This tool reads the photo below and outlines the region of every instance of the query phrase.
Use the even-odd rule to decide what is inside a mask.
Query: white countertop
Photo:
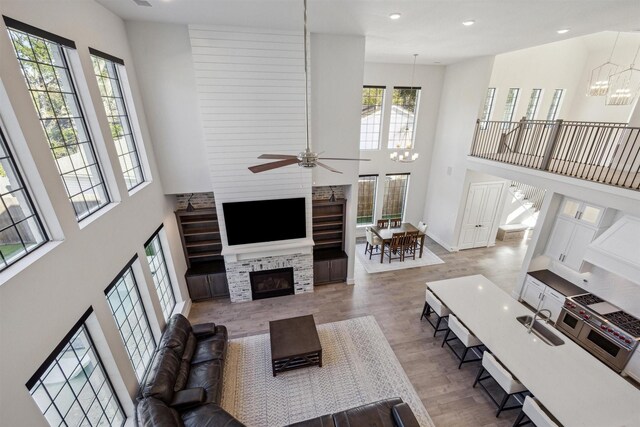
[[[565,427],[577,426],[586,427],[640,427],[640,391],[566,336],[554,329],[555,333],[564,340],[564,344],[556,347],[548,345],[532,334],[528,334],[526,328],[515,319],[519,315],[532,315],[532,312],[482,275],[476,275],[427,283],[429,287],[443,302],[542,403]]]

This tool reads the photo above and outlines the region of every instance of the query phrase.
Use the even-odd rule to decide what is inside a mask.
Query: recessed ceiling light
[[[558,32],[556,33],[560,34],[564,34],[570,31],[570,29],[561,29],[556,31]]]
[[[465,26],[470,26],[474,24],[475,22],[475,20],[467,20],[462,22],[462,24]]]
[[[399,19],[401,16],[401,14],[399,13],[391,13],[389,16],[390,19],[395,20]]]

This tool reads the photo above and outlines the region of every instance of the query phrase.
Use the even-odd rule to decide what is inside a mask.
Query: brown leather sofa
[[[244,425],[230,415],[219,406],[221,398],[224,363],[227,347],[227,332],[226,327],[212,323],[193,325],[182,315],[176,313],[169,321],[158,346],[152,363],[142,383],[140,390],[136,412],[136,425],[143,427],[193,427],[207,426],[244,427]]]
[[[373,427],[420,427],[419,424],[409,406],[399,398],[392,398],[364,405],[329,415],[327,415],[293,424],[287,427],[356,427],[360,426]]]

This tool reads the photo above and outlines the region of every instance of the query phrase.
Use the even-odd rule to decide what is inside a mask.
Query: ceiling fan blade
[[[357,161],[370,161],[370,159],[365,159],[347,158],[333,158],[323,157],[319,157],[319,159],[326,160],[338,160]]]
[[[333,172],[336,173],[342,174],[343,172],[337,170],[327,165],[320,162],[316,162],[317,166],[318,166],[322,167]]]
[[[250,167],[248,169],[254,173],[258,173],[263,172],[274,169],[291,165],[298,163],[298,158],[292,159],[287,159],[269,163],[267,163]]]
[[[258,157],[260,159],[292,159],[296,158],[297,160],[297,156],[293,155],[275,154],[263,154]]]

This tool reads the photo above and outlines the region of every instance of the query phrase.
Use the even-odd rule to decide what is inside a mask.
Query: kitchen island
[[[429,288],[488,348],[542,403],[564,426],[623,427],[640,426],[640,391],[549,324],[549,326],[565,343],[556,347],[548,345],[534,335],[528,333],[526,328],[516,320],[517,316],[532,315],[532,312],[482,275],[475,275],[427,283]]]

